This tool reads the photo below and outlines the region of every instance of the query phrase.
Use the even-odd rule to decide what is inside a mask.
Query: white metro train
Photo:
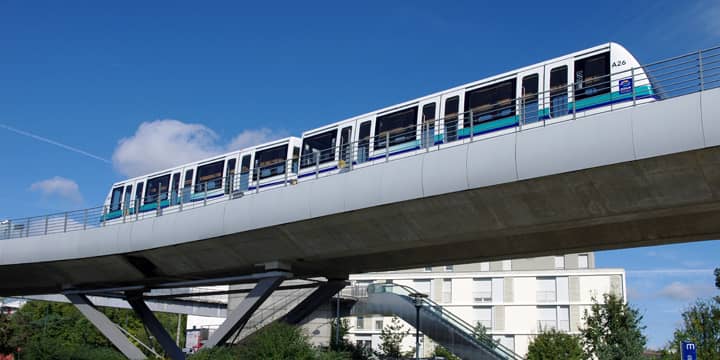
[[[281,186],[346,170],[351,167],[362,167],[372,163],[454,145],[475,138],[495,136],[527,128],[642,102],[654,101],[656,97],[650,80],[634,57],[618,43],[608,43],[439,92],[304,132],[301,138],[291,137],[127,180],[114,184],[105,202],[106,211],[102,221],[113,221],[125,216],[211,199]]]

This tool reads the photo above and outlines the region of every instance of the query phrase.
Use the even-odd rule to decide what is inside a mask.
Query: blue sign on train
[[[633,86],[633,79],[631,78],[625,78],[627,79],[623,79],[619,80],[619,94],[627,94],[632,92]]]
[[[695,343],[688,341],[682,341],[680,345],[681,347],[681,359],[684,360],[697,360],[696,346]]]

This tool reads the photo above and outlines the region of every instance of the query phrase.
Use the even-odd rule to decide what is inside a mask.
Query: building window
[[[375,329],[378,330],[382,330],[384,325],[383,322],[383,320],[376,320],[375,323]]]
[[[364,329],[364,317],[358,316],[356,320],[356,328],[360,330]]]
[[[578,256],[578,268],[583,269],[587,269],[588,267],[588,255],[586,254],[582,254]]]
[[[442,302],[445,303],[451,303],[452,301],[452,280],[450,279],[443,279],[442,298]]]
[[[492,328],[492,307],[476,307],[478,306],[472,308],[475,316],[475,324],[479,323],[489,330]]]
[[[495,341],[499,342],[500,344],[506,348],[512,350],[510,351],[515,351],[514,336],[512,335],[507,335],[503,336],[495,336],[493,337]]]
[[[536,294],[537,302],[541,303],[554,302],[556,301],[556,282],[555,278],[537,278],[537,292]]]
[[[480,271],[486,272],[490,270],[489,262],[481,262],[480,265]]]
[[[556,307],[537,307],[538,331],[541,332],[553,329],[557,329]]]
[[[425,268],[424,266],[424,271],[426,272],[430,272],[432,271],[432,267],[430,266],[426,266]]]
[[[570,330],[569,311],[569,307],[567,306],[560,306],[558,309],[558,328],[559,330],[569,332]]]
[[[511,271],[511,260],[503,260],[502,263],[502,270],[505,271]]]
[[[356,345],[360,348],[365,348],[369,349],[371,348],[372,344],[371,340],[356,340]]]
[[[555,256],[554,259],[554,265],[555,269],[564,269],[565,267],[565,265],[564,256]]]
[[[491,279],[473,279],[473,298],[474,302],[492,302],[492,284]]]
[[[419,293],[425,294],[429,296],[431,295],[431,281],[428,279],[424,279],[422,280],[414,280],[413,285],[414,290],[415,290]]]
[[[454,271],[454,265],[446,265],[445,267],[445,271],[447,272],[451,272]]]

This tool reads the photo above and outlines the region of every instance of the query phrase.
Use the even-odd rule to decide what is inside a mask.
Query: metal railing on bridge
[[[141,220],[205,206],[218,202],[234,200],[263,191],[295,185],[300,182],[343,173],[353,170],[431,151],[441,151],[445,148],[565,121],[573,121],[594,114],[622,109],[657,100],[661,100],[720,87],[720,46],[655,62],[593,80],[593,91],[608,95],[587,97],[587,93],[574,83],[535,93],[524,93],[521,97],[466,111],[449,114],[436,119],[424,118],[422,123],[378,134],[287,160],[262,164],[256,167],[182,188],[171,188],[170,184],[161,184],[159,189],[150,189],[147,196],[132,200],[127,198],[117,204],[39,216],[0,221],[0,240],[70,232]],[[620,84],[613,84],[609,78],[631,79],[631,89],[622,89]],[[634,86],[648,81],[652,84],[646,87]]]

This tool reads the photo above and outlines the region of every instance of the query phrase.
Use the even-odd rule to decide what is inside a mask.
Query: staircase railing
[[[453,313],[444,309],[443,306],[433,301],[426,297],[421,299],[423,303],[423,308],[431,313],[454,328],[459,329],[461,334],[470,341],[506,359],[518,360],[523,358],[510,349],[494,341],[490,335],[477,333],[474,327]],[[417,291],[407,286],[396,284],[370,284],[368,287],[368,294],[390,293],[408,298],[409,301],[416,301],[409,295],[418,293]]]

